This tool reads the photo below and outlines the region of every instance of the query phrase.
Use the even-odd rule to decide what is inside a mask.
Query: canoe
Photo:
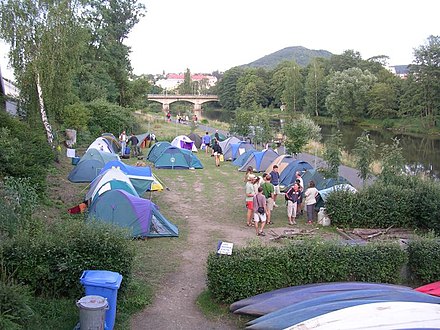
[[[235,302],[230,305],[230,311],[232,312],[248,305],[254,304],[286,293],[295,291],[310,287],[329,284],[327,283],[314,283],[312,284],[301,285],[282,288],[252,296]]]
[[[367,329],[379,329],[383,330],[417,328],[438,328],[440,324],[440,305],[427,303],[415,302],[379,302],[369,304],[359,305],[342,309],[309,319],[286,328],[286,330],[305,330],[309,329],[324,330],[339,330],[354,329],[358,330]]]
[[[283,329],[290,326],[307,320],[308,319],[349,307],[380,302],[393,301],[418,302],[440,304],[440,298],[434,297],[414,291],[392,291],[380,293],[378,289],[375,294],[369,290],[365,290],[365,292],[369,291],[370,293],[349,299],[349,295],[345,295],[347,299],[344,299],[344,294],[337,294],[329,296],[335,296],[333,301],[329,298],[327,302],[319,298],[310,300],[300,303],[294,304],[281,310],[270,313],[248,323],[251,324],[248,329]]]
[[[258,316],[264,315],[288,306],[295,303],[309,299],[340,292],[344,292],[358,290],[365,290],[370,289],[383,290],[387,289],[412,290],[410,287],[388,284],[375,283],[359,282],[334,282],[306,287],[301,289],[289,291],[287,290],[282,294],[278,294],[272,297],[268,296],[265,300],[257,299],[255,303],[247,305],[235,310],[234,313]]]
[[[416,291],[425,293],[431,295],[436,296],[440,296],[440,281],[432,283],[422,286],[421,286],[415,289]]]
[[[278,310],[264,315],[248,322],[247,325],[257,324],[270,320],[274,320],[266,324],[275,324],[287,315],[291,315],[290,318],[295,317],[290,313],[312,307],[315,307],[316,315],[313,316],[318,316],[321,309],[318,307],[328,304],[340,302],[344,302],[366,300],[391,301],[412,301],[432,303],[436,303],[440,304],[440,298],[432,296],[415,291],[409,290],[384,289],[380,290],[358,290],[331,294],[315,298],[307,299],[301,302],[295,303]],[[310,317],[304,318],[305,314],[299,314],[300,318],[297,322],[302,321]],[[328,305],[325,310],[323,307],[322,311],[329,312]]]

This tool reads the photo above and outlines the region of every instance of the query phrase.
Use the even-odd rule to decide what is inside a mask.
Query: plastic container
[[[80,157],[72,157],[71,161],[72,165],[77,165],[79,162],[80,161]]]
[[[106,321],[106,329],[112,330],[114,326],[116,314],[117,298],[117,293],[122,281],[122,275],[118,273],[104,270],[87,270],[83,272],[79,282],[84,286],[86,295],[97,295],[106,298],[108,302],[109,308],[106,314],[105,323]]]
[[[321,207],[318,213],[318,219],[317,223],[323,226],[330,226],[331,222],[329,217],[327,215],[324,207]]]
[[[89,296],[82,297],[76,304],[80,311],[80,330],[105,330],[105,320],[106,312],[108,309],[108,304],[107,299],[101,296],[91,295],[87,295]]]

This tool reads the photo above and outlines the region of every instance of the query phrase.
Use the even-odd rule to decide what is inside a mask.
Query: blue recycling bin
[[[80,161],[80,157],[72,157],[71,161],[72,165],[77,165],[79,162]]]
[[[117,298],[117,293],[122,281],[122,275],[116,272],[101,270],[87,270],[83,272],[79,282],[84,286],[86,295],[94,295],[101,296],[107,299],[109,305],[106,314],[105,321],[107,330],[112,330],[114,326],[116,314]]]

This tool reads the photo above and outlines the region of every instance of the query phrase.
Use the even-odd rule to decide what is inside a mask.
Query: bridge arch
[[[192,103],[194,105],[193,110],[194,114],[199,118],[202,118],[202,104],[209,102],[218,102],[218,95],[170,95],[152,94],[148,94],[147,97],[148,100],[157,102],[162,104],[162,109],[166,114],[170,109],[170,104],[180,101],[184,101]]]

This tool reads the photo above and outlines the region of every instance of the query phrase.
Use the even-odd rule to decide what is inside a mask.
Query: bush
[[[105,132],[112,133],[117,137],[122,130],[136,131],[138,128],[133,116],[131,110],[109,102],[104,100],[97,100],[86,104],[87,109],[92,113],[90,122],[89,123],[89,129],[92,136],[99,136]]]
[[[26,177],[30,178],[31,183],[36,189],[40,193],[44,192],[46,185],[46,175],[54,156],[46,140],[42,130],[31,129],[27,124],[16,119],[1,111],[0,112],[0,177],[10,176],[15,177]]]
[[[415,280],[424,283],[429,283],[437,281],[440,279],[440,239],[437,237],[420,237],[408,243],[408,253],[409,257],[408,266]]]
[[[440,205],[437,200],[440,200],[440,184],[427,180],[423,180],[419,178],[407,177],[394,177],[386,185],[381,181],[377,181],[373,185],[362,190],[355,194],[345,191],[337,191],[330,194],[326,201],[326,212],[332,220],[333,224],[338,226],[357,227],[385,228],[392,225],[396,227],[430,229],[440,232]]]
[[[23,329],[25,325],[29,325],[29,322],[34,314],[33,310],[29,306],[29,304],[31,297],[29,290],[24,286],[18,285],[4,279],[0,279],[0,329]]]
[[[318,241],[304,241],[300,244],[293,242],[284,248],[270,247],[253,247],[235,250],[233,255],[229,256],[218,255],[211,253],[208,258],[208,288],[213,295],[215,299],[224,303],[229,303],[264,292],[284,287],[312,283],[339,281],[360,281],[398,283],[401,269],[406,260],[405,254],[397,244],[371,244],[363,246],[350,246],[331,241],[318,242]]]
[[[3,244],[3,257],[5,261],[5,266],[10,273],[14,273],[15,279],[27,285],[38,294],[54,297],[63,296],[78,297],[81,292],[79,278],[84,270],[93,269],[108,270],[118,272],[124,276],[123,285],[131,276],[134,253],[132,242],[127,239],[126,232],[111,226],[96,222],[86,224],[76,218],[67,220],[60,220],[50,225],[41,225],[41,230],[35,226],[31,229],[25,230]]]

